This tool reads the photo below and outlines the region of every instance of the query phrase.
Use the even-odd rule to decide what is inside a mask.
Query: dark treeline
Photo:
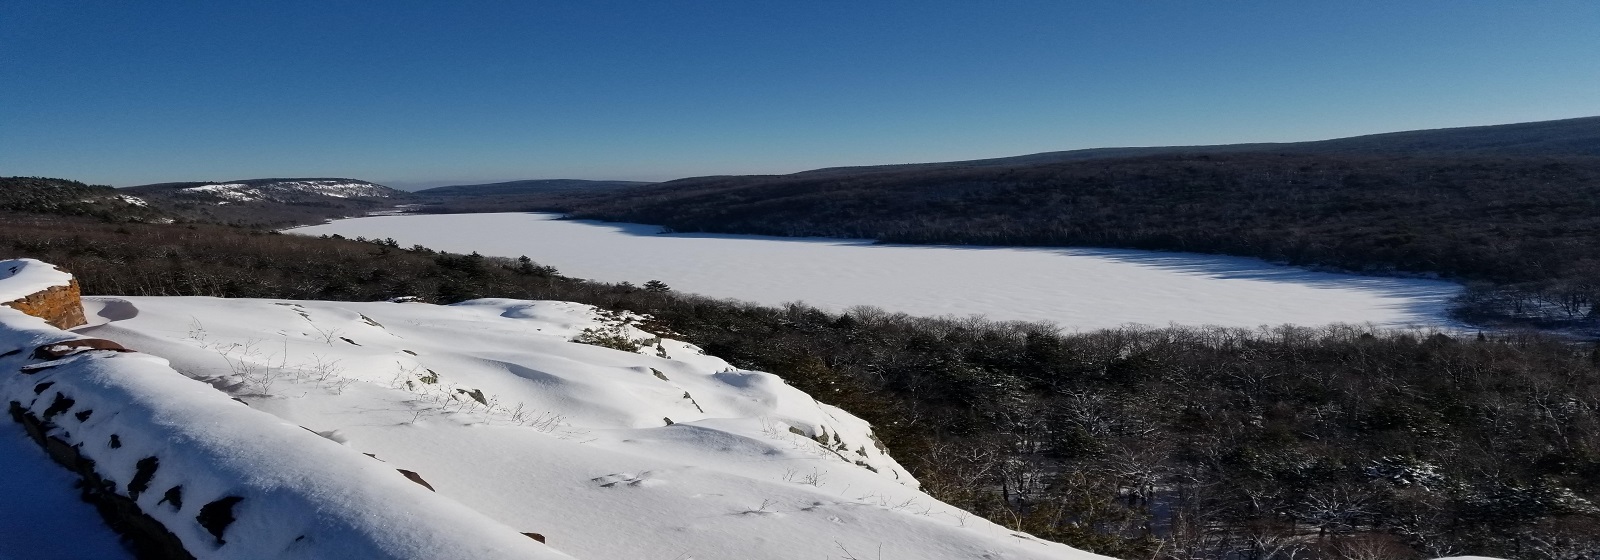
[[[1246,330],[1204,328],[1124,329],[1067,335],[1047,325],[911,317],[862,307],[840,315],[796,304],[777,309],[638,287],[568,279],[532,261],[448,254],[388,242],[314,238],[204,225],[113,224],[55,217],[0,215],[0,256],[31,256],[58,264],[78,275],[86,293],[368,300],[410,295],[441,303],[486,296],[566,300],[650,314],[652,329],[693,342],[741,367],[770,371],[821,399],[865,418],[932,495],[1012,528],[1124,558],[1403,559],[1471,552],[1520,559],[1574,559],[1600,557],[1600,351],[1594,345],[1529,334],[1485,338],[1343,327]]]
[[[1321,266],[1374,274],[1436,274],[1473,283],[1460,311],[1470,320],[1532,320],[1544,326],[1575,326],[1599,320],[1594,303],[1600,296],[1600,158],[1445,158],[1385,156],[1230,153],[1146,156],[1031,165],[819,173],[686,179],[627,191],[526,201],[515,209],[568,211],[573,217],[658,224],[680,231],[872,238],[886,242],[1003,245],[1069,245],[1185,251],[1251,256],[1302,266]]]

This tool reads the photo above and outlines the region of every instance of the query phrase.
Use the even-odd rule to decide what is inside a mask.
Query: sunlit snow
[[[71,275],[58,269],[54,265],[30,258],[0,260],[0,303],[9,302],[24,298],[32,294],[46,290],[52,287],[69,285],[73,279]]]
[[[243,184],[214,184],[180,189],[180,192],[209,194],[234,201],[249,201],[263,198],[262,193]]]
[[[1446,324],[1445,306],[1460,288],[1449,282],[1314,272],[1247,258],[1113,249],[875,245],[869,241],[706,234],[660,234],[661,228],[644,225],[558,220],[556,215],[500,213],[356,218],[292,230],[296,234],[397,239],[403,246],[418,244],[441,250],[499,256],[526,255],[569,276],[608,281],[661,280],[677,290],[771,304],[797,300],[836,311],[862,304],[918,315],[984,315],[992,319],[1054,322],[1070,329],[1106,328],[1132,323],[1162,326],[1174,323],[1253,327],[1265,324],[1372,323],[1385,326]]]
[[[360,464],[415,471],[445,497],[510,528],[543,534],[549,546],[577,558],[615,560],[815,560],[827,558],[1085,560],[1101,557],[1018,533],[935,500],[881,447],[865,420],[824,404],[768,373],[741,370],[684,342],[654,337],[632,325],[630,317],[568,302],[485,299],[449,306],[412,303],[360,303],[169,297],[88,298],[85,309],[93,325],[78,332],[113,340],[169,361],[174,369],[248,402],[238,413],[263,411],[343,445]],[[602,329],[645,342],[633,352],[571,342],[586,329]],[[247,426],[229,426],[226,433],[250,433]]]

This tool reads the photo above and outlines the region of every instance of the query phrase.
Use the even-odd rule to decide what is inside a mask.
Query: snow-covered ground
[[[833,311],[864,304],[916,315],[981,315],[1000,320],[1051,321],[1069,329],[1105,328],[1131,323],[1165,326],[1172,323],[1251,327],[1267,324],[1373,323],[1385,326],[1446,325],[1445,306],[1460,287],[1450,282],[1323,273],[1270,264],[1256,259],[1177,253],[1103,249],[877,245],[866,241],[703,234],[661,234],[657,226],[558,220],[552,214],[463,214],[357,218],[291,230],[296,234],[397,239],[404,247],[416,244],[447,251],[512,257],[526,255],[571,276],[614,282],[660,280],[678,290],[770,304],[801,300]]]
[[[389,467],[415,471],[439,493],[508,527],[542,534],[551,547],[578,558],[615,560],[1034,559],[1083,559],[1100,557],[1014,532],[934,500],[879,445],[865,421],[815,400],[770,374],[738,370],[684,342],[658,339],[634,326],[631,318],[572,303],[482,299],[453,305],[129,297],[87,299],[86,313],[93,323],[77,332],[109,339],[170,362],[172,368],[249,403],[232,414],[264,411],[348,448],[351,455],[370,453]],[[632,340],[642,345],[633,352],[574,342],[573,338]]]
[[[73,277],[50,264],[34,259],[12,259],[0,261],[0,303],[11,302],[48,289],[52,287],[69,285]]]
[[[41,448],[26,436],[20,427],[6,418],[0,423],[0,468],[0,527],[0,560],[33,560],[130,559],[134,556],[120,546],[118,536],[105,526],[93,506],[80,500],[75,476],[49,459]]]
[[[79,343],[107,347],[106,341],[87,341],[16,311],[0,309],[0,369],[13,373],[0,377],[0,396],[40,425],[51,443],[79,455],[72,462],[95,473],[92,489],[136,502],[143,515],[160,523],[189,552],[201,559],[369,558],[375,560],[520,558],[550,560],[571,559],[510,527],[407,479],[413,476],[266,412],[255,410],[202,381],[185,377],[159,356],[110,350],[88,350]],[[42,529],[36,540],[94,538],[95,532],[69,525]],[[7,504],[6,517],[41,516],[37,510],[59,505],[47,499],[39,503]],[[23,547],[6,553],[34,559],[49,551]]]

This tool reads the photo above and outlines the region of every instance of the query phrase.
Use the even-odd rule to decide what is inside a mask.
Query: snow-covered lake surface
[[[557,219],[555,214],[502,213],[496,214],[421,215],[356,218],[292,230],[296,234],[397,239],[403,246],[419,244],[438,250],[510,257],[526,255],[569,276],[615,282],[661,280],[676,290],[770,304],[798,301],[835,311],[861,304],[917,315],[983,315],[993,320],[1052,321],[1068,329],[1096,329],[1135,323],[1159,326],[1172,324],[1250,327],[1283,324],[1372,323],[1383,326],[1447,325],[1446,304],[1461,288],[1450,282],[1314,272],[1248,258],[1114,249],[877,245],[869,241],[711,234],[663,234],[658,226]]]

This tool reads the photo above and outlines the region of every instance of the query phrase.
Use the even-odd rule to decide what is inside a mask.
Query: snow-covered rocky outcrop
[[[240,558],[569,558],[516,530],[422,486],[415,476],[267,413],[255,410],[206,384],[173,370],[166,359],[125,350],[120,345],[53,328],[42,319],[9,308],[0,312],[0,390],[13,419],[60,464],[83,475],[86,494],[126,530],[139,535],[146,553],[165,557]]]
[[[739,370],[691,345],[640,330],[640,317],[564,302],[488,299],[447,306],[412,303],[357,303],[201,298],[90,298],[83,300],[90,324],[70,333],[13,309],[0,308],[0,396],[20,429],[86,483],[84,493],[151,555],[205,558],[549,558],[714,560],[852,558],[897,559],[1082,559],[1100,557],[1007,529],[929,498],[859,418],[816,400],[768,373]],[[64,273],[32,260],[0,280],[0,290],[56,286]]]
[[[917,482],[877,443],[867,422],[815,400],[769,373],[739,370],[689,344],[641,332],[633,318],[574,303],[493,299],[451,305],[132,297],[88,299],[92,326],[80,331],[166,358],[175,369],[250,404],[236,411],[271,414],[296,432],[303,426],[324,438],[318,447],[376,456],[381,467],[412,470],[446,497],[518,531],[540,533],[552,547],[578,558],[613,560],[884,559],[1075,559],[1100,557],[1012,531],[937,501],[917,489]]]
[[[79,287],[75,277],[39,260],[25,259],[0,260],[0,306],[9,307],[44,320],[52,326],[65,329],[86,324],[81,305]]]

